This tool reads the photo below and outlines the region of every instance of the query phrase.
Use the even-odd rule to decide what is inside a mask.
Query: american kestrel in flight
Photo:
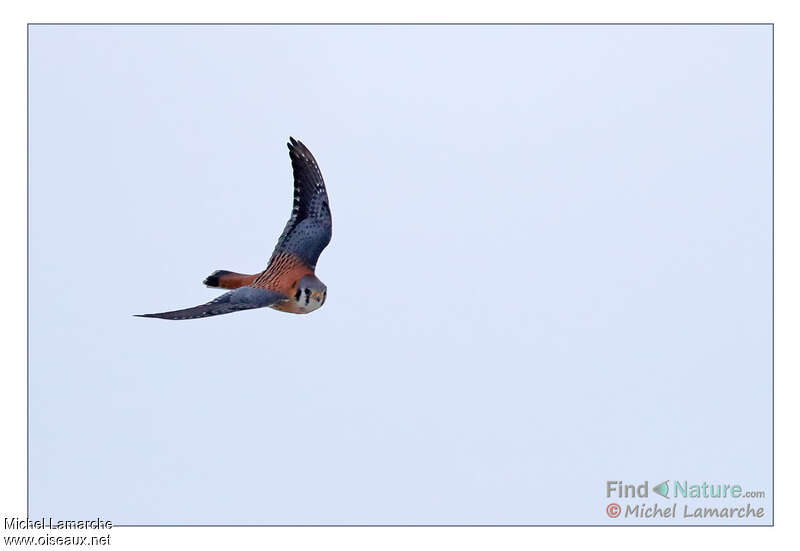
[[[292,213],[264,271],[258,274],[248,275],[218,269],[203,281],[207,287],[233,289],[208,303],[189,308],[167,312],[139,315],[145,317],[179,320],[201,318],[267,306],[281,311],[299,314],[309,313],[321,307],[326,300],[327,288],[315,275],[315,267],[320,254],[330,241],[332,233],[332,220],[327,193],[321,172],[312,154],[304,144],[290,137],[288,145],[294,179],[294,196]]]

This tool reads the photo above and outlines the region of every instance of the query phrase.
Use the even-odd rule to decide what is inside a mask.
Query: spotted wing
[[[294,196],[292,213],[272,255],[271,263],[284,253],[294,254],[313,271],[321,253],[330,241],[332,233],[332,218],[325,183],[316,161],[311,153],[303,143],[290,137],[288,145],[294,179]]]
[[[270,290],[247,286],[238,288],[222,295],[208,303],[189,308],[167,312],[139,315],[137,317],[145,317],[175,320],[181,320],[201,318],[269,306],[287,298],[280,293]]]

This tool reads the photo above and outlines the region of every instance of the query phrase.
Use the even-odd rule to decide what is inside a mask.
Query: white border
[[[0,233],[3,241],[0,272],[5,278],[1,339],[3,362],[0,390],[0,417],[3,423],[3,445],[0,454],[0,515],[25,515],[26,464],[26,299],[24,289],[26,258],[26,24],[32,22],[603,22],[775,22],[775,389],[776,467],[775,528],[682,528],[480,528],[472,527],[450,528],[120,528],[112,530],[112,549],[237,549],[268,546],[280,549],[502,549],[557,548],[674,549],[677,545],[693,548],[782,549],[799,542],[797,492],[800,467],[797,439],[799,354],[798,289],[800,274],[798,267],[798,189],[800,177],[797,170],[798,86],[797,65],[800,28],[791,2],[693,1],[662,3],[626,1],[577,1],[519,7],[517,2],[497,1],[478,6],[456,1],[407,0],[402,6],[387,6],[372,2],[330,2],[307,0],[299,3],[277,2],[144,1],[131,2],[71,1],[40,1],[33,5],[5,2],[0,9],[0,53],[5,74],[0,89],[2,171],[0,211]]]

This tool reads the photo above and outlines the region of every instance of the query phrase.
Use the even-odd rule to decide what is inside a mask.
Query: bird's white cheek
[[[305,311],[310,312],[315,310],[321,307],[323,303],[321,300],[316,300],[316,298],[314,298],[310,300],[310,301],[307,305],[305,304],[302,305]]]

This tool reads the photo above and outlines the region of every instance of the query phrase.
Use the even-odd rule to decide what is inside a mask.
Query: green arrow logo
[[[669,480],[668,480],[656,485],[652,488],[654,492],[663,497],[669,498],[668,493],[668,484]]]

